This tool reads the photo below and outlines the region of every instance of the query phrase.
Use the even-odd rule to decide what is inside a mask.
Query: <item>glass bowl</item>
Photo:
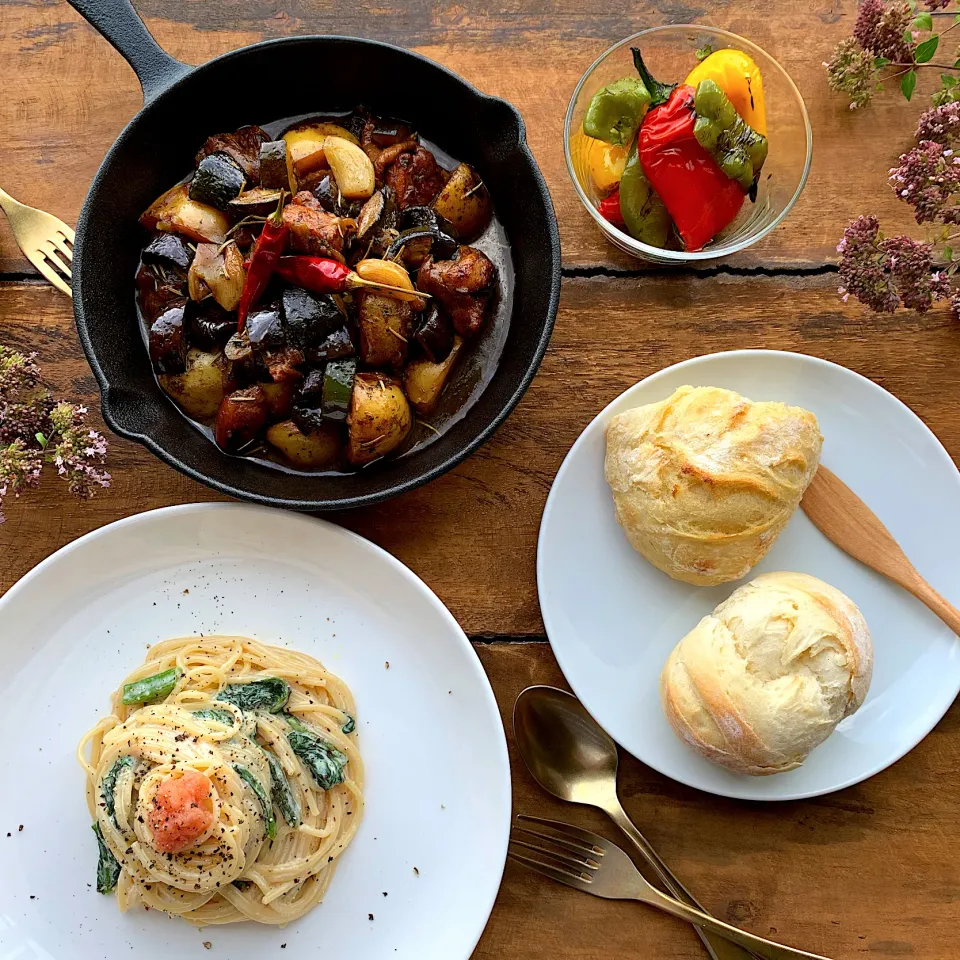
[[[776,60],[752,42],[727,31],[707,26],[687,24],[660,26],[641,31],[617,43],[595,61],[578,83],[567,111],[564,127],[564,149],[567,168],[580,200],[608,239],[620,249],[639,259],[665,264],[687,263],[712,260],[740,252],[770,233],[787,215],[803,190],[812,162],[812,131],[804,102],[794,82]],[[770,152],[761,172],[756,203],[746,200],[737,218],[700,251],[692,252],[655,247],[639,241],[601,217],[595,205],[604,196],[597,192],[588,171],[589,143],[581,134],[583,119],[592,96],[601,88],[624,76],[637,76],[630,47],[639,47],[653,76],[665,82],[682,82],[697,63],[696,52],[708,45],[714,50],[734,48],[744,51],[756,62],[763,79]]]

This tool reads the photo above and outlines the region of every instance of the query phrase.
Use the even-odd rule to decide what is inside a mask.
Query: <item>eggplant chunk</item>
[[[237,329],[237,320],[234,314],[229,313],[211,297],[201,303],[190,301],[187,311],[189,339],[192,344],[206,350],[210,350],[223,347]]]
[[[397,222],[397,209],[393,192],[389,187],[384,187],[372,195],[362,208],[357,218],[357,241],[365,246],[369,246],[374,239],[384,230],[395,229]]]
[[[269,406],[266,394],[259,384],[245,389],[238,390],[223,398],[216,416],[215,431],[215,441],[225,452],[236,453],[255,441],[267,423]]]
[[[440,311],[436,303],[432,302],[423,315],[414,337],[415,341],[420,345],[429,360],[435,363],[439,363],[445,360],[453,346],[454,338],[452,329],[448,320]]]
[[[226,214],[206,204],[190,199],[188,195],[188,186],[181,184],[164,193],[140,216],[140,223],[148,229],[177,233],[198,242],[222,243],[230,226],[230,219]]]
[[[463,340],[457,335],[446,358],[440,362],[433,362],[425,357],[412,362],[405,367],[403,383],[405,391],[411,405],[416,412],[425,415],[430,415],[436,408],[443,390],[453,370],[463,345]]]
[[[158,373],[175,374],[183,372],[186,366],[187,343],[186,332],[186,300],[177,300],[169,303],[163,308],[150,327],[149,336],[149,352],[154,368]]]
[[[290,419],[270,426],[266,432],[266,439],[269,444],[283,455],[291,464],[303,468],[318,469],[334,465],[339,458],[341,445],[341,429],[330,423],[321,424],[318,429],[308,432],[301,431],[297,424]]]
[[[229,205],[232,211],[242,216],[268,216],[276,210],[280,201],[281,189],[273,189],[260,187],[244,191],[231,201]]]
[[[144,264],[157,265],[185,273],[190,267],[193,257],[193,253],[190,248],[180,236],[170,233],[160,233],[153,238],[142,251],[141,258]]]
[[[377,459],[396,449],[404,440],[412,429],[413,418],[409,404],[401,386],[397,380],[379,373],[360,373],[355,377],[349,415],[347,419],[348,431],[347,458],[352,465],[360,466]]]
[[[285,140],[267,142],[261,145],[259,157],[261,186],[265,188],[286,190],[292,194],[296,192],[297,183],[292,161]]]
[[[411,303],[371,292],[362,292],[359,296],[360,357],[363,363],[370,366],[401,368],[407,357],[409,348],[409,340],[412,333],[414,310]]]
[[[485,230],[492,216],[492,204],[486,187],[471,167],[466,164],[459,164],[433,204],[433,210],[451,224],[457,238],[463,241],[468,241],[477,237]]]
[[[332,296],[312,293],[299,287],[285,289],[282,297],[284,325],[287,342],[292,346],[302,349],[318,345],[326,336],[342,325],[345,319]]]
[[[163,390],[192,418],[201,421],[209,421],[215,417],[221,405],[229,384],[228,365],[222,352],[205,352],[190,350],[188,356],[186,372],[176,375],[162,375],[157,378]]]
[[[330,360],[334,360],[352,356],[357,352],[350,330],[345,325],[329,334],[318,346],[307,352],[307,359],[314,363],[323,363]]]

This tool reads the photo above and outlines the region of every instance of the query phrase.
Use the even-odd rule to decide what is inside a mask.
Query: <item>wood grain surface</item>
[[[910,141],[920,107],[886,96],[865,112],[852,112],[826,89],[820,62],[852,27],[855,0],[660,0],[503,0],[494,6],[479,0],[398,0],[372,7],[341,0],[140,0],[136,4],[162,46],[187,63],[199,63],[238,46],[265,38],[311,33],[358,35],[400,43],[446,64],[485,91],[511,100],[524,115],[531,145],[551,188],[561,228],[565,281],[555,336],[535,383],[497,436],[459,468],[423,489],[374,508],[330,517],[379,543],[427,580],[471,636],[498,698],[510,742],[516,811],[574,820],[616,839],[599,814],[563,806],[540,792],[516,758],[509,716],[519,690],[532,683],[564,683],[542,634],[534,563],[540,516],[553,478],[572,442],[603,406],[639,379],[669,364],[704,353],[747,347],[795,350],[844,364],[885,386],[922,416],[956,459],[960,454],[960,329],[945,310],[878,318],[836,297],[835,244],[849,218],[875,211],[888,229],[909,225],[909,215],[885,184],[886,172]],[[749,36],[778,58],[799,85],[814,127],[814,162],[806,192],[785,224],[751,251],[725,264],[678,272],[641,268],[606,244],[581,209],[566,176],[561,142],[563,115],[576,81],[594,58],[613,42],[648,25],[705,22]],[[622,794],[627,809],[675,871],[717,916],[838,960],[862,956],[946,960],[955,956],[957,905],[960,900],[960,710],[955,706],[930,736],[894,767],[857,787],[815,801],[763,805],[715,798],[675,784],[629,757],[622,757]],[[119,56],[61,0],[0,0],[1,185],[17,197],[74,223],[88,185],[102,157],[141,103],[136,77]],[[706,955],[689,928],[642,907],[587,898],[508,864],[497,905],[475,956],[481,960],[594,960],[635,957],[651,960],[699,960]],[[115,484],[91,503],[76,505],[53,477],[26,498],[4,505],[9,521],[0,527],[0,593],[56,549],[113,520],[164,505],[222,498],[162,464],[137,445],[112,437],[110,462]],[[76,339],[69,302],[38,279],[0,220],[0,342],[36,352],[52,386],[97,411],[97,388]]]
[[[173,55],[192,65],[260,39],[310,33],[335,33],[382,39],[411,47],[458,72],[481,89],[512,101],[524,115],[531,147],[552,189],[567,266],[636,269],[636,263],[607,244],[582,208],[567,177],[562,148],[562,123],[574,86],[593,60],[616,40],[647,27],[665,23],[702,22],[748,36],[778,59],[796,82],[808,106],[814,132],[814,161],[807,189],[787,222],[762,242],[733,261],[735,268],[818,267],[835,260],[835,246],[847,222],[862,212],[874,212],[889,226],[909,225],[910,215],[885,184],[887,171],[911,140],[919,109],[896,96],[879,97],[868,111],[853,112],[826,87],[822,63],[839,39],[851,33],[856,0],[815,0],[810,5],[788,0],[670,0],[664,4],[618,0],[505,0],[494,9],[482,0],[432,4],[423,0],[397,0],[374,9],[342,0],[237,0],[201,3],[147,0],[136,4],[160,43]],[[61,0],[0,0],[4,39],[0,75],[4,90],[22,90],[24,95],[0,97],[0,124],[4,130],[2,186],[17,198],[75,222],[89,183],[107,149],[142,103],[136,78],[123,59]],[[0,232],[0,272],[33,270]]]

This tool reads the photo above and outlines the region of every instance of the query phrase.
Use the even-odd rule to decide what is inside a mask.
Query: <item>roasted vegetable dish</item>
[[[652,76],[637,48],[632,49],[637,76],[624,77],[600,89],[589,102],[576,147],[585,152],[600,215],[630,236],[652,246],[699,251],[736,219],[746,198],[756,201],[758,179],[767,155],[766,118],[762,78],[754,61],[740,50],[703,51],[701,61],[680,85],[662,83]]]
[[[404,121],[376,117],[360,107],[351,114],[269,125],[276,135],[254,125],[208,138],[197,155],[194,172],[151,204],[139,220],[149,232],[136,276],[137,301],[158,383],[229,454],[263,458],[308,471],[353,470],[411,449],[437,431],[429,422],[467,355],[480,352],[502,292],[495,248],[503,243],[487,188],[474,169],[430,149]]]

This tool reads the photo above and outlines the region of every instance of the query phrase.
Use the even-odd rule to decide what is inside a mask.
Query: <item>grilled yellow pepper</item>
[[[765,105],[761,73],[755,62],[744,52],[734,49],[723,49],[710,54],[686,77],[685,84],[697,89],[701,81],[708,79],[713,80],[726,95],[744,122],[755,131],[765,137],[767,130]]]

